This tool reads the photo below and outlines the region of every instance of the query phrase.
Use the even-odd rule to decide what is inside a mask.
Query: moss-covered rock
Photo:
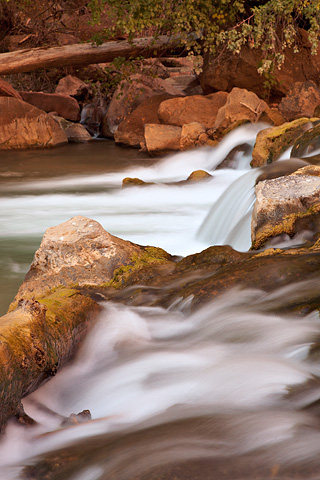
[[[304,132],[300,135],[298,137],[295,141],[292,148],[290,156],[293,157],[301,157],[309,155],[320,147],[320,124],[315,121],[315,126],[309,130]]]
[[[312,126],[312,122],[318,119],[301,118],[290,122],[285,123],[279,126],[271,127],[263,130],[258,133],[252,155],[251,167],[260,167],[272,162],[276,161],[287,148],[294,143],[295,139],[301,135]]]
[[[293,175],[281,177],[275,179],[262,181],[256,185],[256,200],[252,216],[251,236],[253,249],[258,249],[265,245],[266,242],[272,238],[285,234],[292,236],[300,232],[306,231],[310,232],[310,236],[317,234],[320,230],[320,177],[303,174],[305,175]]]
[[[0,318],[0,428],[2,428],[8,417],[21,414],[21,399],[34,390],[45,380],[56,373],[59,368],[71,358],[89,326],[101,309],[94,300],[73,289],[58,288],[33,300],[20,299],[12,304],[8,313]]]

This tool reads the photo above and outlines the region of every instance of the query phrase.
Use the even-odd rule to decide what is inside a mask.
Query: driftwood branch
[[[76,44],[57,47],[42,47],[22,50],[0,54],[0,75],[5,75],[19,73],[28,72],[43,68],[51,68],[67,66],[78,66],[99,63],[111,62],[114,58],[119,57],[127,58],[138,55],[151,56],[158,55],[167,50],[173,49],[179,46],[180,37],[161,36],[156,39],[149,38],[142,38],[136,39],[131,43],[125,40],[108,42],[98,46],[90,44]]]

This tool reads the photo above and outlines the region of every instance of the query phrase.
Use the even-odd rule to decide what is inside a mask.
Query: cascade
[[[47,478],[42,468],[54,469],[50,479],[84,480],[168,478],[209,480],[214,479],[289,479],[314,480],[318,479],[320,434],[318,429],[319,367],[310,354],[313,342],[320,334],[318,315],[312,312],[305,318],[271,314],[268,307],[309,286],[298,284],[271,295],[256,290],[232,291],[193,313],[189,312],[188,301],[168,309],[124,306],[106,303],[98,323],[88,336],[75,361],[63,369],[51,380],[23,401],[25,409],[39,424],[33,429],[10,424],[0,444],[0,477],[9,480]],[[62,155],[65,172],[48,173],[41,158],[49,153],[36,152],[37,160],[30,159],[30,152],[16,152],[9,173],[1,174],[0,215],[0,306],[4,312],[14,296],[45,230],[76,215],[84,215],[99,221],[110,233],[140,244],[160,246],[173,254],[186,255],[200,251],[213,244],[228,243],[240,251],[250,247],[250,211],[254,198],[254,183],[265,170],[250,170],[248,153],[236,155],[237,168],[216,169],[232,149],[244,143],[252,145],[261,125],[242,127],[229,135],[215,148],[182,153],[153,163],[146,159],[135,159],[136,164],[120,168],[125,151],[100,142],[50,152],[50,163]],[[202,183],[178,184],[199,168],[205,170],[213,177]],[[155,184],[144,187],[121,188],[122,179],[129,175]],[[93,419],[75,426],[67,422],[70,414],[90,410]],[[63,471],[53,474],[61,456]],[[27,162],[35,167],[26,176],[24,168]]]

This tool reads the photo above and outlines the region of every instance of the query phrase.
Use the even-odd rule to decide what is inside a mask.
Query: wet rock
[[[293,145],[291,152],[291,157],[303,157],[312,153],[320,148],[320,125],[315,122],[313,123],[314,126],[307,131],[298,136]]]
[[[83,410],[83,411],[76,414],[72,413],[69,417],[63,420],[61,424],[62,427],[72,426],[87,422],[91,420],[91,414],[90,410]]]
[[[5,96],[17,98],[17,99],[22,100],[22,98],[20,94],[7,82],[4,79],[0,78],[0,96]]]
[[[112,137],[111,133],[103,132],[103,125],[104,117],[106,113],[107,109],[107,104],[103,98],[97,98],[92,102],[88,103],[84,105],[81,114],[81,123],[88,131],[92,136],[97,137],[101,135],[107,137]]]
[[[0,328],[1,343],[0,350],[0,431],[9,417],[15,416],[20,423],[31,423],[21,408],[21,399],[38,387],[71,358],[78,344],[83,338],[90,324],[100,311],[100,307],[92,300],[74,290],[68,289],[58,289],[48,295],[42,295],[40,301],[23,299],[11,305],[10,312],[1,317]]]
[[[164,93],[165,94],[156,95],[143,101],[127,118],[120,123],[114,135],[115,141],[116,143],[126,145],[133,147],[140,148],[141,144],[144,144],[145,139],[144,134],[144,124],[159,124],[160,122],[157,114],[159,106],[163,101],[173,97],[171,95]]]
[[[238,166],[239,162],[244,155],[247,156],[251,155],[252,151],[252,147],[249,143],[246,143],[238,145],[231,150],[225,158],[216,168],[217,169],[225,169],[223,168],[232,169],[236,169]]]
[[[162,102],[159,108],[158,113],[159,118],[162,123],[170,125],[182,126],[193,122],[197,122],[203,125],[207,128],[212,128],[215,123],[216,117],[220,108],[225,104],[227,97],[227,92],[218,92],[205,96],[198,96],[200,95],[172,99]]]
[[[71,75],[67,75],[59,80],[58,84],[55,90],[55,94],[56,93],[73,97],[78,98],[76,99],[84,98],[88,95],[89,91],[89,86],[83,81],[76,77]]]
[[[163,79],[150,77],[140,74],[136,74],[131,77],[130,81],[125,81],[121,83],[115,92],[110,102],[106,113],[103,120],[102,134],[107,137],[114,136],[115,133],[120,123],[127,118],[129,114],[135,110],[143,101],[155,95],[163,94],[165,93],[174,96],[183,95],[183,92],[174,88]]]
[[[319,177],[320,175],[320,166],[314,165],[307,165],[303,167],[302,167],[292,173],[292,175],[304,175],[315,176]]]
[[[251,165],[253,167],[260,167],[273,162],[278,159],[281,155],[295,140],[298,137],[304,132],[308,130],[312,127],[312,121],[317,120],[315,119],[302,118],[284,124],[280,126],[267,128],[259,132],[256,138],[256,142],[253,151]]]
[[[258,122],[262,114],[269,111],[270,109],[266,102],[259,98],[256,94],[245,89],[233,88],[231,92],[228,94],[225,105],[220,108],[217,115],[214,126],[215,129],[226,129],[236,122],[246,120],[253,123]]]
[[[206,129],[201,123],[197,122],[193,122],[188,124],[184,124],[182,127],[180,141],[180,149],[185,150],[192,149],[200,145],[204,145],[208,139],[208,135],[206,135]]]
[[[41,110],[13,97],[0,97],[0,149],[30,148],[33,147],[52,147],[64,144],[68,141],[64,131],[55,121],[52,117]]]
[[[57,94],[53,94],[38,92],[20,92],[22,99],[26,102],[48,113],[51,112],[57,112],[58,115],[68,120],[76,122],[80,120],[80,108],[78,102],[72,97],[65,95]]]
[[[313,117],[315,108],[320,104],[320,90],[314,81],[310,80],[304,83],[300,82],[295,82],[287,94],[281,101],[279,105],[279,110],[286,120],[289,121],[304,117]]]
[[[120,268],[129,271],[143,258],[148,257],[151,263],[159,254],[161,259],[162,249],[153,249],[154,256],[145,248],[114,236],[105,231],[99,223],[86,217],[78,216],[55,227],[48,228],[45,233],[40,246],[35,255],[29,271],[19,290],[16,298],[31,296],[55,287],[61,286],[83,285],[87,284],[96,285],[108,283],[114,279],[115,271]]]
[[[261,181],[268,180],[291,174],[297,171],[303,170],[303,167],[311,166],[307,162],[301,159],[295,158],[291,158],[293,159],[283,160],[280,162],[276,162],[270,165],[264,166],[266,167],[261,167],[262,173],[258,176],[256,180],[256,184]]]
[[[195,170],[197,171],[193,171],[189,176],[186,181],[189,182],[197,182],[210,179],[211,177],[212,179],[212,175],[211,175],[207,172],[203,170]]]
[[[146,124],[144,132],[145,140],[146,147],[148,152],[151,156],[160,155],[174,151],[180,150],[181,127],[169,125],[153,124]]]
[[[280,235],[285,234],[292,236],[303,230],[310,230],[314,233],[320,232],[320,178],[314,176],[304,175],[289,175],[291,176],[280,177],[276,179],[261,181],[256,186],[256,201],[254,207],[252,218],[251,234],[252,240],[252,247],[256,249],[260,248],[269,240]]]
[[[146,182],[138,178],[135,178],[127,177],[123,179],[122,184],[122,188],[136,186],[145,186],[154,185],[154,182]]]

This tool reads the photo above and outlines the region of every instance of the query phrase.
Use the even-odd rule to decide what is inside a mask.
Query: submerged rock
[[[314,233],[320,232],[320,178],[303,174],[305,175],[292,175],[259,182],[256,187],[256,200],[253,211],[251,232],[252,242],[252,248],[257,249],[262,247],[266,242],[272,238],[285,234],[292,236],[303,230],[309,230]]]

